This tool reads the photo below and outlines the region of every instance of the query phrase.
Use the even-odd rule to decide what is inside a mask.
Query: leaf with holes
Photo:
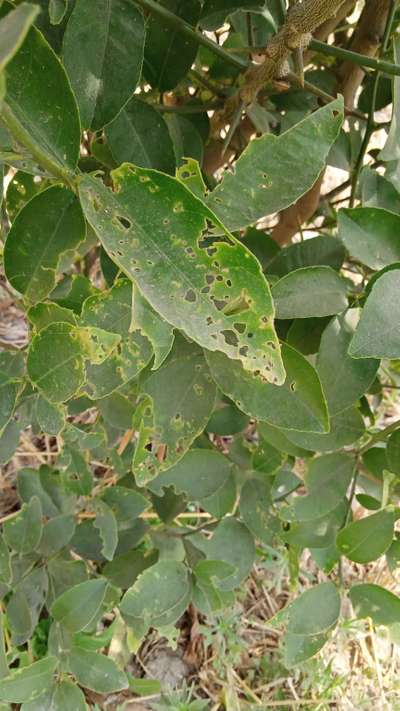
[[[176,340],[174,348],[169,357],[158,370],[148,375],[141,384],[139,398],[141,405],[135,416],[138,426],[138,437],[132,463],[132,468],[138,484],[142,486],[156,477],[159,472],[168,469],[180,460],[198,435],[204,430],[215,404],[216,389],[210,375],[202,350],[180,338]]]
[[[64,63],[78,102],[83,127],[97,130],[113,120],[134,92],[141,76],[145,35],[144,19],[140,10],[129,0],[77,0],[67,26],[64,37],[63,50]]]
[[[8,234],[4,251],[4,264],[6,275],[12,287],[25,296],[34,305],[42,300],[55,288],[57,268],[62,254],[77,247],[80,242],[84,240],[86,232],[85,220],[77,197],[70,191],[58,185],[53,185],[32,198],[17,215]]]
[[[268,379],[279,384],[285,379],[278,341],[273,326],[274,312],[268,285],[255,258],[229,234],[225,232],[223,240],[214,241],[209,247],[204,244],[204,232],[208,223],[223,227],[206,206],[176,179],[156,172],[125,165],[113,172],[114,192],[104,186],[100,180],[84,176],[80,182],[80,194],[84,211],[89,222],[97,233],[105,249],[122,270],[135,281],[144,296],[161,316],[206,348],[225,352],[229,357],[240,359],[247,370],[259,371]]]
[[[343,99],[338,99],[313,113],[279,136],[269,133],[251,142],[237,161],[232,172],[226,172],[221,183],[210,194],[206,203],[230,230],[235,230],[254,223],[260,218],[282,210],[295,202],[311,188],[323,169],[329,152],[337,137],[343,121]]]
[[[222,353],[206,353],[212,376],[221,390],[236,403],[237,407],[250,415],[277,427],[304,432],[327,432],[329,428],[326,404],[318,376],[311,364],[298,352],[285,344],[282,348],[283,363],[287,373],[285,384],[280,387],[264,381],[260,378],[245,371],[239,361],[231,361]]]

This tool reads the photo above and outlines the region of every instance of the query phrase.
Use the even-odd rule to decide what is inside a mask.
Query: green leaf
[[[282,277],[291,272],[300,268],[316,266],[328,266],[336,270],[340,269],[343,263],[345,256],[345,251],[339,239],[335,237],[330,237],[323,235],[317,235],[316,237],[291,245],[280,250],[274,258],[268,262],[267,273],[276,275]]]
[[[365,304],[360,321],[351,342],[349,349],[349,355],[355,358],[400,358],[400,301],[398,297],[398,291],[400,275],[400,269],[395,269],[382,274],[375,282]]]
[[[308,495],[294,498],[288,509],[282,511],[283,518],[290,521],[307,521],[320,518],[332,512],[344,498],[352,478],[354,467],[354,462],[348,455],[339,453],[319,457],[311,461],[304,476],[304,480]]]
[[[207,431],[220,436],[228,436],[240,433],[249,425],[249,418],[238,410],[236,406],[232,404],[233,405],[224,405],[214,411],[207,425]]]
[[[202,11],[201,18],[201,24],[204,29],[215,29],[221,26],[226,17],[240,9],[253,10],[260,10],[264,4],[263,0],[205,0]]]
[[[400,81],[398,77],[393,77],[392,96],[393,94],[393,105],[390,129],[384,146],[379,155],[379,160],[386,161],[394,161],[400,159],[400,147],[398,134],[400,117]],[[400,43],[399,38],[394,37],[393,42],[393,60],[397,65],[400,61]]]
[[[22,44],[30,27],[39,13],[39,6],[26,2],[24,2],[16,8],[10,11],[0,22],[0,72],[2,72],[8,63],[14,56]]]
[[[273,536],[273,532],[271,526],[272,522],[270,486],[265,481],[254,477],[247,480],[242,488],[240,498],[240,513],[243,520],[247,527],[254,536],[267,545],[271,545]]]
[[[154,87],[163,92],[174,88],[177,84],[186,74],[195,60],[198,48],[198,43],[186,37],[178,30],[161,22],[151,15],[147,26],[147,33],[145,49],[144,71],[147,81]],[[200,15],[201,5],[199,0],[162,0],[160,4],[191,25],[196,25]]]
[[[66,514],[57,516],[46,522],[43,528],[43,533],[41,538],[39,550],[41,554],[46,557],[49,557],[55,554],[67,545],[73,536],[75,529],[75,520],[73,516]]]
[[[13,354],[7,351],[0,353],[0,433],[9,422],[13,414],[17,401],[18,396],[22,388],[22,382],[20,379],[24,371],[24,362],[22,354]]]
[[[103,500],[113,512],[116,518],[119,528],[123,528],[129,526],[133,520],[139,517],[141,513],[148,509],[150,505],[149,501],[140,493],[132,489],[122,486],[116,485],[106,488],[102,496]]]
[[[36,404],[36,416],[41,430],[47,434],[57,436],[65,426],[66,422],[66,414],[65,409],[61,406],[51,403],[39,394]]]
[[[281,537],[284,542],[301,548],[312,548],[323,549],[334,544],[338,530],[342,527],[346,514],[346,504],[343,500],[336,509],[329,514],[320,518],[309,521],[292,523],[289,530],[281,532]]]
[[[74,312],[55,303],[51,302],[42,302],[30,308],[27,313],[27,317],[37,332],[54,322],[64,322],[73,325],[77,325],[77,319]]]
[[[399,430],[392,433],[388,439],[387,443],[386,454],[388,466],[391,472],[400,475],[400,430]]]
[[[0,680],[9,675],[9,670],[6,653],[5,647],[4,632],[4,627],[3,620],[4,618],[3,613],[0,613]],[[0,708],[1,710],[1,703]]]
[[[72,632],[78,632],[88,626],[95,618],[102,605],[106,592],[108,584],[106,580],[99,578],[83,582],[68,589],[57,598],[53,603],[51,607],[51,614],[54,619]]]
[[[307,458],[307,456],[311,456],[311,452],[296,446],[287,437],[287,435],[284,431],[277,428],[264,422],[260,422],[258,426],[258,431],[261,438],[261,442],[265,441],[266,442],[275,449],[282,453],[291,455],[297,457]]]
[[[140,550],[131,550],[118,556],[114,557],[113,561],[106,563],[102,570],[102,574],[105,575],[110,582],[117,587],[125,590],[132,586],[138,577],[144,570],[155,562],[154,556],[152,560],[151,555],[146,558]]]
[[[15,219],[6,240],[4,252],[4,263],[6,275],[11,285],[32,303],[41,301],[54,289],[56,282],[56,274],[61,255],[69,250],[75,249],[85,237],[86,230],[84,217],[77,197],[70,191],[58,185],[53,185],[35,196],[24,206]]]
[[[213,495],[225,484],[229,477],[232,466],[229,460],[217,451],[202,449],[190,449],[177,464],[161,474],[149,484],[150,490],[159,495],[163,495],[163,489],[173,486],[177,493],[185,493],[190,501],[198,501]]]
[[[167,126],[160,112],[150,104],[133,97],[123,108],[113,122],[106,127],[105,132],[110,149],[117,164],[129,162],[144,168],[152,168],[173,175],[175,171],[175,158],[173,146]]]
[[[95,652],[75,647],[68,656],[68,664],[71,672],[75,677],[80,686],[102,694],[108,694],[126,689],[128,688],[129,684],[125,673],[121,671],[116,664],[111,658]]]
[[[6,105],[3,110],[3,118],[19,143],[26,146],[36,160],[52,173],[53,169],[67,175],[74,171],[77,163],[80,146],[80,128],[78,110],[64,70],[60,62],[40,32],[32,27],[19,51],[7,65],[7,90]],[[11,6],[4,2],[0,12],[2,17]]]
[[[176,339],[174,348],[169,357],[157,371],[150,372],[141,384],[139,394],[140,404],[135,415],[135,420],[138,431],[138,437],[132,463],[132,468],[138,485],[142,486],[162,471],[168,469],[180,460],[195,439],[205,428],[215,404],[216,389],[210,375],[208,367],[201,350],[194,344],[190,344],[181,339]]]
[[[178,114],[172,114],[166,117],[166,121],[170,136],[173,144],[176,162],[178,167],[183,168],[187,158],[194,160],[200,164],[202,163],[204,150],[202,137],[194,125],[192,121]],[[202,199],[203,195],[198,196]],[[184,183],[188,188],[188,184]]]
[[[93,486],[93,475],[87,461],[87,453],[83,456],[76,448],[65,446],[59,463],[66,467],[62,472],[62,480],[63,486],[67,492],[70,492],[79,496],[86,496],[90,494]]]
[[[92,296],[85,300],[82,311],[82,321],[92,327],[117,334],[121,337],[121,341],[109,358],[99,365],[91,363],[87,367],[88,389],[91,396],[95,398],[102,398],[108,395],[137,376],[142,369],[146,366],[151,357],[151,347],[147,339],[141,335],[138,330],[132,331],[132,283],[125,279],[117,281],[110,290],[97,295]]]
[[[331,581],[314,586],[295,599],[290,605],[287,612],[288,616],[287,630],[293,635],[308,636],[312,636],[327,632],[336,624],[340,614],[340,597],[336,587]]]
[[[390,546],[393,540],[394,524],[395,519],[393,511],[389,510],[381,510],[381,511],[351,523],[338,533],[336,544],[341,553],[351,560],[355,562],[364,564],[378,559]]]
[[[324,633],[311,636],[293,635],[289,632],[286,632],[283,639],[284,649],[284,656],[283,661],[286,668],[290,668],[303,663],[318,653],[326,643],[328,640],[328,635]]]
[[[39,497],[35,496],[31,498],[28,504],[24,504],[17,515],[3,524],[3,533],[4,539],[8,546],[20,554],[25,554],[36,550],[40,542],[43,528],[42,523],[42,511]]]
[[[32,702],[23,704],[20,711],[87,711],[87,707],[83,693],[71,680],[65,680],[58,683],[54,683],[47,693]]]
[[[346,297],[347,287],[345,282],[331,267],[321,266],[301,268],[289,273],[272,286],[272,294],[276,309],[276,318],[283,319],[321,317],[336,314],[344,310],[348,306]]]
[[[56,323],[51,324],[39,332],[31,341],[27,361],[28,374],[33,384],[42,392],[44,397],[53,403],[61,403],[71,398],[83,384],[85,379],[84,356],[82,345],[78,338],[77,329],[68,323]]]
[[[0,583],[3,583],[7,585],[11,583],[12,577],[11,558],[9,550],[2,536],[0,536]]]
[[[16,646],[20,646],[26,643],[31,637],[34,630],[38,623],[47,596],[49,584],[47,573],[45,567],[37,567],[27,573],[27,569],[18,571],[14,569],[14,585],[20,574],[21,578],[16,586],[13,594],[8,603],[7,610],[7,615],[10,628],[12,635],[12,644]],[[30,558],[29,568],[35,563],[35,558]],[[21,560],[19,562],[25,563],[25,561]]]
[[[140,10],[129,0],[78,0],[70,17],[64,37],[63,50],[64,63],[78,102],[83,127],[97,130],[112,121],[134,92],[140,79],[142,67],[145,35],[144,19]]]
[[[41,696],[47,688],[51,686],[54,673],[58,664],[58,660],[54,657],[50,656],[28,666],[12,671],[9,676],[0,680],[0,700],[11,703],[21,703],[33,701]]]
[[[133,289],[132,318],[132,325],[139,330],[151,343],[154,353],[154,362],[152,368],[154,370],[158,369],[165,360],[171,351],[174,341],[174,331],[171,325],[161,318],[158,314],[143,297],[138,289],[132,283]]]
[[[359,207],[352,209],[341,209],[338,214],[339,235],[351,256],[372,269],[378,270],[400,260],[400,216],[386,210],[374,207]]]
[[[281,428],[312,432],[323,432],[328,430],[328,419],[325,401],[317,373],[302,355],[284,343],[282,350],[282,355],[287,377],[283,386],[278,386],[268,383],[245,371],[239,361],[230,361],[223,353],[205,353],[212,375],[220,389],[235,402],[237,406],[247,414]]]
[[[187,568],[181,563],[173,560],[162,560],[143,572],[131,588],[127,591],[122,600],[120,607],[121,612],[128,625],[132,626],[136,632],[136,628],[147,630],[150,626],[157,627],[174,624],[184,611],[188,603],[190,587]]]
[[[64,18],[67,11],[68,5],[68,0],[49,0],[49,15],[50,21],[52,25],[59,25]]]
[[[309,433],[290,431],[285,432],[288,440],[299,447],[316,452],[323,452],[336,451],[355,442],[361,438],[365,432],[365,426],[363,418],[358,410],[354,407],[346,410],[330,418],[330,431],[325,434]]]
[[[101,552],[105,559],[112,561],[118,542],[118,531],[116,518],[112,510],[105,502],[100,499],[96,499],[94,504],[96,516],[93,527],[98,528],[102,542],[102,547]]]
[[[105,187],[98,179],[83,177],[80,183],[80,194],[85,214],[106,250],[123,271],[135,281],[143,295],[165,320],[184,331],[188,336],[210,350],[221,350],[231,357],[240,359],[248,370],[258,370],[269,379],[281,384],[284,375],[278,343],[273,326],[273,308],[268,285],[255,258],[228,233],[224,242],[215,242],[209,247],[199,246],[207,221],[220,225],[211,212],[178,180],[156,172],[125,165],[113,172],[114,192]]]
[[[255,554],[254,540],[247,527],[242,523],[232,517],[228,517],[221,521],[216,528],[210,541],[208,541],[205,550],[208,559],[215,560],[221,560],[231,565],[235,568],[235,572],[222,580],[218,585],[221,590],[228,591],[237,588],[249,573],[254,562]]]
[[[312,187],[323,169],[329,152],[338,135],[343,119],[343,99],[337,100],[313,113],[280,136],[269,133],[251,142],[235,164],[234,172],[226,172],[220,185],[209,195],[208,205],[230,230],[235,230],[252,224],[262,217],[282,210],[295,202]]]
[[[374,380],[379,366],[379,361],[372,359],[354,359],[348,353],[349,346],[358,322],[359,310],[353,309],[332,319],[323,333],[317,359],[317,370],[327,402],[329,414],[334,415],[342,412],[359,399],[368,389]]]
[[[52,469],[46,465],[42,465],[39,470],[28,468],[21,468],[18,472],[17,485],[18,493],[23,502],[29,503],[32,497],[36,496],[40,499],[43,515],[48,518],[57,516],[61,513],[71,513],[74,509],[74,501],[72,497],[67,495],[63,488],[58,471]]]
[[[384,588],[378,585],[372,584],[361,584],[357,585],[353,585],[349,592],[351,601],[356,615],[358,618],[370,617],[376,625],[392,625],[400,622],[400,598]]]

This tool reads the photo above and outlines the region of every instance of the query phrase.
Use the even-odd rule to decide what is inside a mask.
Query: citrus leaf
[[[86,232],[85,220],[77,197],[70,191],[58,185],[53,185],[35,196],[24,206],[15,219],[7,237],[4,253],[4,263],[6,275],[13,288],[24,295],[31,303],[35,304],[41,301],[54,289],[56,282],[56,271],[62,254],[77,247],[80,242],[84,240]]]
[[[359,520],[352,522],[339,532],[336,540],[336,544],[341,553],[351,560],[358,563],[367,563],[375,560],[385,553],[392,543],[393,537],[395,516],[393,512],[389,510],[382,510],[376,513]]]
[[[378,585],[372,584],[360,584],[352,586],[349,592],[350,598],[357,617],[361,618],[370,617],[376,625],[390,625],[400,623],[400,598],[384,588]]]
[[[221,183],[210,193],[207,203],[228,229],[235,230],[252,224],[262,217],[282,210],[295,202],[312,187],[323,169],[330,149],[337,137],[343,121],[343,99],[338,99],[313,113],[280,136],[269,133],[251,142],[237,161],[233,172],[226,172]]]
[[[94,505],[96,516],[93,527],[98,528],[102,542],[102,547],[101,552],[105,559],[112,561],[118,542],[118,531],[116,518],[112,510],[105,502],[100,499],[96,499]]]
[[[400,280],[400,270],[396,268],[381,275],[375,282],[364,306],[360,321],[350,344],[349,355],[355,358],[400,358],[400,301],[398,297],[398,291]]]
[[[106,580],[99,578],[80,583],[68,589],[55,600],[51,607],[51,614],[54,619],[72,632],[77,632],[88,626],[96,616],[103,602],[106,592],[108,584]]]
[[[53,676],[59,661],[55,657],[49,656],[28,666],[12,671],[9,676],[0,680],[0,700],[11,703],[22,703],[32,701],[42,695],[47,687],[51,687]]]
[[[85,214],[107,252],[123,271],[135,281],[144,296],[162,317],[208,349],[223,351],[231,357],[240,359],[248,370],[259,370],[268,379],[280,384],[284,377],[278,342],[273,325],[274,312],[268,285],[255,258],[229,234],[211,246],[200,246],[207,221],[220,225],[208,208],[176,179],[156,172],[125,165],[113,172],[114,192],[105,187],[97,178],[83,177],[80,182],[80,194]]]
[[[110,657],[91,651],[75,647],[68,656],[68,663],[71,672],[75,677],[80,686],[102,694],[108,694],[126,689],[129,686],[126,674],[120,670],[116,664]]]
[[[177,464],[161,474],[149,484],[150,490],[159,495],[163,495],[163,489],[173,486],[177,493],[185,493],[190,501],[198,501],[213,495],[225,484],[229,477],[232,466],[228,459],[218,452],[205,449],[190,449]]]
[[[39,10],[38,6],[27,2],[24,2],[16,8],[8,13],[0,22],[0,73],[6,66],[18,50],[23,42],[30,27],[38,14]]]
[[[37,549],[41,539],[43,527],[42,522],[42,510],[39,498],[33,495],[28,504],[24,504],[17,515],[3,524],[3,533],[4,539],[8,546],[20,554],[24,554],[29,553]]]
[[[19,143],[26,146],[36,160],[51,172],[53,168],[68,176],[75,170],[80,148],[80,125],[77,106],[65,72],[59,60],[43,36],[36,28],[32,27],[29,31],[24,42],[17,53],[7,66],[7,91],[6,104],[3,109],[3,117]],[[2,18],[12,6],[8,3],[3,3],[0,13]]]
[[[338,214],[339,235],[350,255],[357,260],[374,270],[379,270],[395,262],[400,262],[400,216],[384,209],[373,207],[358,207],[353,209],[341,209]]]
[[[283,319],[321,317],[336,314],[344,310],[348,306],[346,297],[347,289],[345,281],[330,267],[322,266],[300,268],[286,275],[273,285],[272,294],[276,309],[276,318]]]
[[[64,37],[63,50],[64,63],[78,102],[83,127],[97,130],[113,120],[134,92],[140,79],[142,67],[145,35],[144,17],[130,0],[77,0],[69,20]]]
[[[220,389],[235,402],[237,406],[247,414],[277,427],[296,430],[303,432],[325,432],[329,430],[326,404],[317,373],[306,359],[298,352],[285,344],[282,348],[283,363],[288,375],[283,386],[278,386],[268,383],[245,371],[239,361],[230,361],[224,354],[206,352],[206,356],[212,375]]]
[[[174,331],[170,324],[162,319],[141,294],[137,287],[133,286],[132,322],[132,326],[138,329],[151,342],[154,353],[154,363],[151,369],[155,370],[159,368],[169,354],[173,346],[174,340]]]
[[[255,549],[253,537],[246,526],[232,517],[228,517],[221,521],[216,528],[210,541],[208,541],[205,550],[208,559],[215,560],[221,560],[231,565],[235,568],[235,572],[230,575],[218,583],[221,590],[228,591],[238,587],[242,581],[249,573],[253,564],[255,556]]]
[[[336,623],[340,614],[340,596],[336,587],[332,582],[327,582],[315,586],[307,590],[290,604],[287,612],[288,616],[287,629],[291,635],[312,636],[320,634],[329,631]]]

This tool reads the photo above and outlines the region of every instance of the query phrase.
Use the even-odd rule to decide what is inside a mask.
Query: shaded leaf
[[[6,66],[18,50],[23,42],[30,27],[34,21],[39,11],[37,5],[25,2],[18,7],[10,11],[6,16],[1,19],[0,24],[0,73]]]
[[[68,663],[71,673],[74,675],[80,686],[89,689],[98,693],[107,694],[128,688],[128,681],[125,673],[121,671],[116,664],[111,658],[95,652],[75,647],[68,656]]]
[[[83,582],[68,589],[57,598],[53,603],[51,607],[51,614],[54,619],[72,632],[77,632],[88,626],[96,616],[103,602],[108,584],[106,580],[99,578]]]
[[[339,239],[335,237],[328,237],[324,235],[317,235],[316,237],[297,243],[288,246],[280,250],[274,258],[268,262],[266,270],[268,274],[273,274],[282,277],[291,272],[300,268],[315,266],[329,266],[335,270],[339,270],[343,263],[345,255],[345,251]]]
[[[143,59],[145,32],[144,20],[141,11],[128,0],[77,0],[69,20],[64,37],[63,50],[64,63],[78,102],[83,127],[97,130],[112,121],[133,93],[140,79]]]
[[[3,534],[5,542],[14,550],[20,554],[25,554],[36,550],[40,542],[43,528],[42,523],[42,511],[39,497],[35,496],[31,498],[28,504],[23,504],[18,514],[3,524]]]
[[[372,269],[378,270],[400,260],[400,217],[392,212],[375,207],[358,207],[353,209],[341,209],[338,214],[339,235],[350,255]]]
[[[118,543],[118,531],[116,518],[112,510],[105,502],[98,498],[95,502],[95,509],[96,517],[94,521],[94,527],[98,529],[99,531],[102,542],[101,554],[108,560],[112,560]]]
[[[149,485],[150,490],[159,495],[163,495],[163,488],[173,486],[177,493],[185,493],[190,501],[198,501],[213,495],[226,483],[231,471],[231,464],[228,459],[218,452],[205,449],[190,449],[177,464],[157,476]]]
[[[232,517],[230,517],[221,521],[215,530],[211,539],[207,544],[206,549],[207,558],[213,560],[221,560],[231,565],[235,568],[235,572],[222,580],[219,584],[220,589],[226,591],[232,590],[240,585],[242,581],[248,574],[253,564],[255,556],[255,548],[253,538],[246,526]]]

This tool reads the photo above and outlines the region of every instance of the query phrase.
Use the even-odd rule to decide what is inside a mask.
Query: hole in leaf
[[[246,329],[246,324],[244,323],[238,322],[233,324],[234,329],[239,333],[242,334],[244,333]]]
[[[117,214],[116,218],[123,228],[127,230],[131,228],[132,224],[130,220],[122,216],[118,215]]]
[[[228,345],[237,346],[239,342],[236,333],[232,330],[227,329],[229,330],[222,330],[221,332],[224,337],[225,340]]]
[[[186,293],[184,299],[185,297],[185,300],[191,303],[194,303],[196,300],[196,294],[193,289],[189,289]]]

